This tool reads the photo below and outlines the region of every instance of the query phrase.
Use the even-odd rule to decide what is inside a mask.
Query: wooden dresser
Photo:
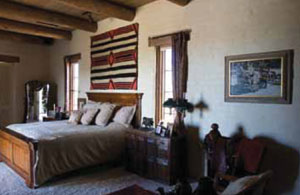
[[[186,146],[185,141],[185,137],[165,138],[155,135],[153,131],[151,132],[147,132],[140,130],[128,130],[126,136],[126,164],[127,170],[134,172],[141,176],[160,181],[170,184],[175,184],[179,178],[184,177],[186,172],[186,163],[185,150]]]

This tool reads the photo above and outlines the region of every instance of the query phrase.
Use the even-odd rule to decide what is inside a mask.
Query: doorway
[[[13,96],[13,92],[14,82],[13,78],[14,65],[9,63],[0,63],[0,125],[2,126],[6,126],[12,123],[14,119],[13,113],[14,114],[13,100],[14,100]]]

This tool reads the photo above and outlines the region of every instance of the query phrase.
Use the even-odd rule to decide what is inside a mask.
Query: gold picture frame
[[[261,53],[230,56],[225,56],[225,102],[236,102],[259,103],[265,103],[288,104],[292,103],[292,78],[293,50],[283,50],[285,51],[280,51]]]

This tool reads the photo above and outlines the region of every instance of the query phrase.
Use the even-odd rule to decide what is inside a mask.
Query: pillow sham
[[[101,103],[102,102],[97,102],[91,101],[89,100],[83,107],[83,111],[85,112],[90,109],[100,109]]]
[[[94,109],[89,109],[85,112],[81,118],[81,122],[83,125],[87,125],[91,124],[94,118],[98,112],[98,109],[92,108]]]
[[[113,119],[113,121],[124,125],[127,127],[129,127],[134,116],[136,110],[136,106],[125,106],[123,107],[118,111],[117,112]]]
[[[253,176],[246,176],[238,179],[230,183],[227,187],[223,192],[222,195],[235,195],[239,194],[247,189],[248,189],[252,186],[253,186],[258,182],[259,178],[259,176],[255,175]]]
[[[100,107],[100,111],[96,117],[96,120],[95,121],[96,125],[102,126],[106,126],[109,121],[110,120],[116,106],[116,105],[108,103],[103,103]]]
[[[72,111],[70,117],[68,121],[68,123],[74,124],[78,124],[80,121],[83,113],[82,112],[78,110],[79,111]]]

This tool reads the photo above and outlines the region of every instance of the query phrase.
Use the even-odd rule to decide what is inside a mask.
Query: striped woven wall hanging
[[[139,24],[134,24],[124,27],[120,28],[95,36],[91,37],[91,89],[126,89],[137,90],[138,63],[138,32]]]

